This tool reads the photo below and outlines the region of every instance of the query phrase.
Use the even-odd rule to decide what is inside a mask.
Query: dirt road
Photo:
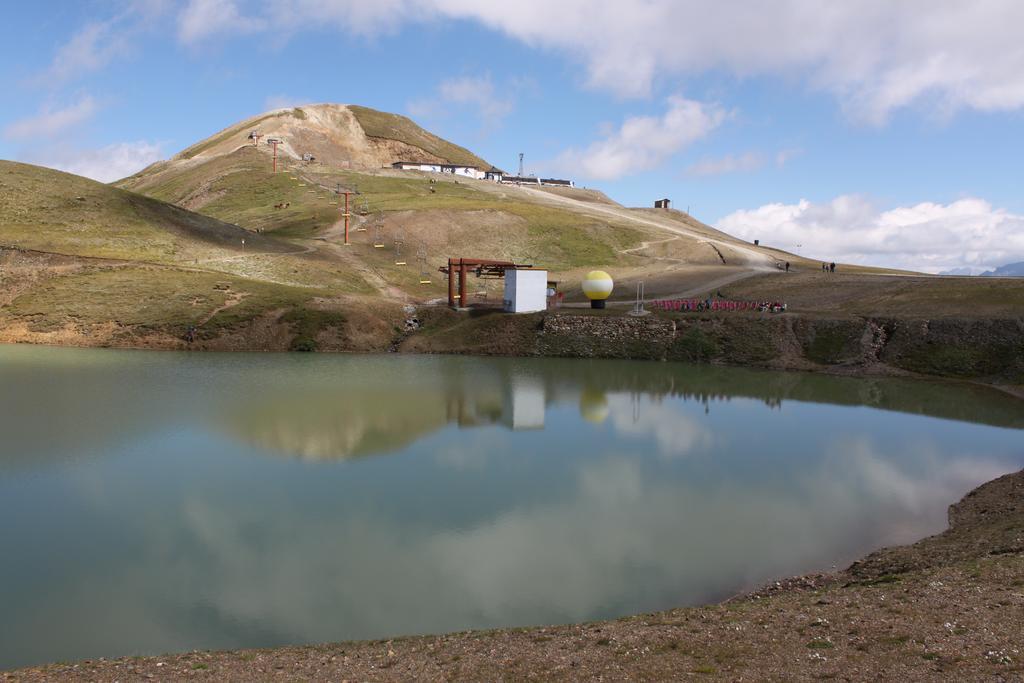
[[[588,202],[525,187],[494,186],[502,191],[519,192],[527,194],[531,201],[568,208],[575,212],[586,214],[604,219],[613,218],[620,222],[630,223],[653,227],[693,239],[699,243],[706,243],[726,248],[735,253],[741,254],[747,261],[746,265],[767,270],[774,270],[776,257],[738,240],[730,240],[716,237],[695,229],[685,227],[677,221],[667,217],[663,219],[639,214],[635,210],[624,207]]]

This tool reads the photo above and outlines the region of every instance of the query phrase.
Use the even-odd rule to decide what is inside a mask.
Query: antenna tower
[[[519,154],[519,165],[518,176],[523,177],[524,168],[523,165],[524,155],[521,151]]]

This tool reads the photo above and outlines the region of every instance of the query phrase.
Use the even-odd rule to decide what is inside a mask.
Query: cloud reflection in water
[[[971,410],[980,403],[1010,426],[1018,419],[1005,398],[929,385],[920,401],[908,383],[873,382],[868,394],[861,383],[672,365],[466,359],[253,358],[240,367],[227,358],[177,359],[171,372],[145,364],[121,369],[133,384],[131,425],[96,420],[103,407],[70,400],[106,449],[76,460],[73,444],[62,441],[0,464],[0,514],[20,523],[0,530],[2,547],[18,549],[0,569],[0,664],[205,647],[252,646],[589,619],[717,599],[773,577],[843,564],[880,545],[909,541],[942,529],[947,506],[977,484],[1021,466],[1018,431],[911,414]],[[76,371],[72,385],[84,395],[116,396],[106,370],[94,375]],[[903,413],[857,408],[864,396]],[[61,371],[46,381],[59,386]]]

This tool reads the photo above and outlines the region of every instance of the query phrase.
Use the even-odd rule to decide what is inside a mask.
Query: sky
[[[52,0],[8,6],[0,30],[0,74],[6,86],[0,100],[0,157],[44,165],[110,182],[166,157],[236,122],[269,109],[321,102],[360,104],[409,116],[429,130],[466,147],[506,171],[516,171],[521,151],[527,173],[569,178],[631,206],[651,206],[658,197],[727,232],[814,258],[940,272],[958,268],[974,274],[1024,257],[1024,3],[1019,0],[868,0],[834,3],[817,0],[520,0],[510,3],[451,0]]]

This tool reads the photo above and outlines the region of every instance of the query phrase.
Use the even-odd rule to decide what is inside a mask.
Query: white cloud
[[[428,20],[440,16],[436,2],[432,0],[375,0],[371,3],[364,0],[276,0],[266,4],[267,25],[273,26],[275,33],[289,34],[313,27],[317,28],[332,27],[349,34],[367,37],[397,32],[405,22]]]
[[[510,99],[499,97],[496,92],[490,76],[486,75],[479,77],[464,77],[449,79],[442,82],[438,89],[439,95],[442,100],[453,103],[470,105],[476,107],[481,117],[487,119],[502,119],[511,112],[513,105]]]
[[[510,6],[459,0],[436,0],[440,12],[473,19],[532,44],[564,50],[585,63],[589,84],[626,96],[648,95],[657,77],[695,74],[721,69],[740,76],[761,75],[801,76],[814,86],[837,94],[853,117],[879,124],[891,111],[924,98],[935,97],[944,110],[966,107],[989,111],[1024,107],[1024,45],[1019,37],[1019,27],[1024,24],[1024,5],[1016,0],[990,0],[982,3],[870,0],[853,3],[832,3],[815,0],[786,0],[774,3],[718,3],[705,0],[652,0],[642,3],[525,0]]]
[[[186,43],[214,34],[273,28],[276,36],[331,25],[349,34],[369,36],[397,31],[404,23],[446,19],[472,20],[529,45],[565,53],[585,66],[587,85],[625,97],[648,96],[659,79],[721,71],[741,77],[768,75],[799,79],[813,87],[836,95],[853,118],[879,124],[894,110],[925,101],[947,114],[966,107],[984,111],[1012,110],[1024,107],[1024,42],[1019,39],[1019,27],[1024,24],[1024,4],[1016,0],[935,3],[930,0],[866,0],[846,3],[794,0],[766,3],[721,3],[710,0],[647,0],[643,3],[585,0],[521,0],[515,3],[484,3],[472,0],[280,0],[241,11],[228,0],[194,0],[184,12],[189,28],[179,33]]]
[[[3,134],[5,138],[23,142],[34,142],[41,138],[52,138],[66,131],[73,126],[79,125],[88,120],[97,112],[98,106],[94,98],[88,95],[83,95],[75,103],[60,109],[53,109],[48,106],[44,106],[39,113],[33,116],[15,121],[4,128]]]
[[[796,148],[791,148],[778,151],[775,156],[775,162],[777,167],[781,168],[787,164],[792,159],[802,154],[804,150]]]
[[[252,33],[267,27],[267,23],[261,18],[239,9],[235,0],[189,0],[188,4],[182,11],[178,18],[178,38],[187,45],[195,45],[215,35]]]
[[[697,421],[675,402],[654,400],[647,396],[634,396],[624,393],[611,393],[607,398],[611,423],[617,433],[654,438],[658,455],[670,458],[682,456],[708,449],[715,442],[713,433]]]
[[[497,127],[514,109],[514,93],[521,89],[518,81],[507,87],[502,88],[503,95],[499,95],[489,73],[478,76],[464,76],[445,79],[438,85],[436,95],[428,99],[414,100],[407,105],[407,109],[412,116],[428,118],[439,118],[460,110],[471,109],[480,120],[484,131]]]
[[[156,20],[166,14],[170,6],[170,0],[130,0],[125,3],[121,12],[106,20],[88,22],[75,32],[68,41],[57,48],[50,65],[36,80],[41,84],[53,86],[94,71],[98,71],[117,59],[123,58],[129,54],[140,33],[156,26]]]
[[[989,202],[975,198],[966,198],[948,204],[924,203],[882,211],[864,197],[847,194],[822,205],[803,200],[796,204],[768,204],[752,210],[737,211],[717,221],[716,227],[739,237],[791,249],[801,243],[803,255],[822,259],[933,272],[965,267],[988,269],[1004,263],[1024,260],[1024,217],[992,206]]]
[[[677,95],[667,99],[668,109],[662,117],[639,116],[627,118],[619,128],[611,131],[605,138],[594,143],[582,151],[571,149],[561,154],[555,162],[560,168],[592,178],[608,180],[657,167],[676,152],[707,135],[721,124],[727,114],[717,106],[683,98]]]
[[[695,176],[709,176],[740,172],[749,172],[758,170],[764,166],[765,160],[761,154],[754,152],[748,152],[741,155],[728,155],[718,158],[704,158],[687,168],[687,174]]]
[[[84,73],[101,69],[127,49],[124,37],[114,30],[114,21],[90,22],[74,34],[68,42],[58,48],[50,65],[42,77],[48,82],[62,82]]]
[[[87,177],[102,182],[109,182],[126,177],[163,158],[162,144],[145,141],[136,141],[113,144],[97,149],[86,149],[50,146],[42,149],[26,157],[26,161]]]
[[[764,154],[754,151],[750,151],[739,155],[729,154],[719,158],[705,157],[687,168],[686,173],[692,176],[710,176],[758,171],[768,164],[768,159]],[[779,151],[773,156],[776,167],[781,168],[785,166],[789,160],[801,153],[800,149],[784,149]]]
[[[104,182],[108,182],[128,176],[163,157],[162,144],[146,141],[124,142],[97,148],[81,148],[75,144],[74,130],[91,119],[100,108],[93,96],[83,95],[77,102],[61,109],[43,108],[37,115],[16,121],[3,130],[3,137],[18,143],[19,150],[16,155],[20,160],[80,175]]]

